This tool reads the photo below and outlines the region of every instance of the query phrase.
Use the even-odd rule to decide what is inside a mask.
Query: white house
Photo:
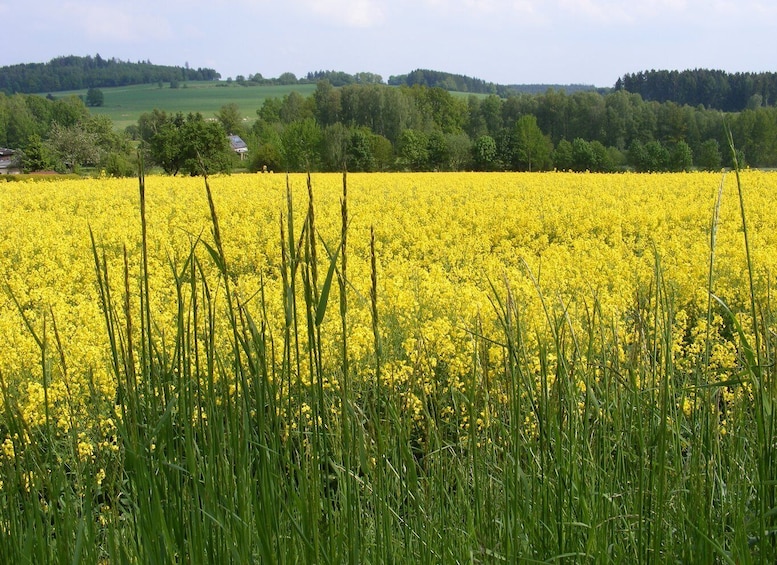
[[[5,174],[18,174],[20,170],[14,156],[16,152],[14,150],[5,148],[0,148],[0,175]]]
[[[229,135],[228,137],[232,150],[239,154],[241,160],[243,160],[248,151],[247,145],[239,136],[235,135]]]

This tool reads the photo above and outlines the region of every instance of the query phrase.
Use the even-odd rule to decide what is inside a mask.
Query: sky
[[[773,47],[777,18],[777,3],[772,0],[412,0],[54,0],[18,1],[0,0],[2,31],[0,66],[47,61],[62,55],[88,55],[132,61],[150,60],[153,64],[213,68],[224,78],[260,74],[268,79],[289,71],[300,77],[317,70],[377,73],[385,79],[421,68],[465,75],[500,84],[583,84],[608,87],[624,74],[653,69],[683,70],[701,68],[738,72],[777,71]]]

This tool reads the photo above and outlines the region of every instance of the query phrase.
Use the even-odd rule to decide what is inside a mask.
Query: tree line
[[[728,112],[735,112],[750,108],[756,108],[777,103],[777,73],[772,72],[754,73],[736,73],[730,74],[720,70],[695,69],[682,71],[657,70],[645,71],[625,75],[616,82],[615,89],[640,94],[643,100],[662,102],[672,101],[680,105],[703,106]]]
[[[217,80],[221,75],[214,70],[206,68],[189,69],[188,64],[183,67],[155,65],[148,61],[131,62],[119,60],[115,58],[105,59],[98,54],[94,57],[66,56],[53,59],[47,63],[32,63],[12,65],[0,68],[0,92],[7,94],[53,92],[91,88],[109,87],[166,82],[204,80]]]
[[[238,75],[235,80],[238,84],[249,86],[254,85],[276,85],[315,84],[322,80],[327,80],[334,88],[353,84],[387,84],[391,86],[417,86],[435,87],[450,91],[478,94],[496,94],[502,98],[519,93],[540,94],[552,88],[570,93],[580,91],[597,90],[604,93],[610,89],[598,89],[591,85],[572,84],[568,85],[524,84],[502,85],[463,75],[426,69],[416,69],[407,74],[391,75],[385,83],[381,75],[368,72],[360,72],[353,74],[331,70],[319,70],[298,78],[294,73],[285,72],[275,78],[265,78],[259,73],[247,76]]]
[[[416,69],[407,74],[390,76],[386,83],[391,86],[420,86],[476,94],[494,94],[504,98],[519,94],[543,95],[549,88],[569,93],[593,90],[604,96],[613,90],[621,90],[640,95],[644,101],[674,102],[680,105],[699,106],[729,112],[737,112],[777,104],[777,72],[729,73],[715,69],[671,70],[651,70],[625,74],[618,78],[613,88],[597,88],[591,85],[503,85],[464,75],[426,69]],[[190,80],[218,80],[222,76],[213,69],[170,66],[155,65],[148,61],[129,62],[113,58],[107,59],[97,56],[58,56],[47,63],[17,64],[0,68],[0,91],[6,94],[50,92],[169,82],[173,85]],[[281,85],[312,84],[325,80],[336,87],[358,84],[385,84],[380,74],[365,72],[352,74],[331,70],[319,70],[298,78],[294,73],[286,72],[274,78],[266,78],[260,73],[236,76],[235,82],[242,85]]]
[[[605,92],[610,89],[598,89],[591,85],[574,84],[560,85],[538,84],[516,84],[502,85],[463,75],[425,69],[416,69],[410,73],[402,75],[393,75],[389,77],[388,84],[394,86],[413,86],[417,85],[431,87],[436,87],[450,91],[480,94],[495,94],[501,97],[506,97],[520,93],[533,94],[541,94],[551,88],[569,93],[594,90]]]
[[[243,75],[237,75],[234,82],[243,86],[269,86],[307,84],[315,84],[322,80],[326,80],[332,85],[337,87],[352,84],[383,84],[383,79],[381,75],[368,72],[360,72],[353,74],[331,70],[321,70],[313,72],[309,72],[306,76],[298,78],[294,73],[286,72],[274,78],[266,78],[260,73],[256,73],[247,77]],[[232,82],[230,77],[226,82]]]
[[[56,170],[62,172],[76,172],[84,165],[99,167],[115,176],[130,176],[136,172],[132,144],[126,134],[115,131],[112,121],[108,117],[91,114],[81,97],[69,96],[59,98],[20,94],[8,96],[0,91],[0,146],[14,150],[18,166],[26,172],[45,170]]]
[[[47,168],[74,170],[83,165],[99,167],[112,175],[133,174],[136,148],[144,150],[147,162],[171,174],[198,174],[200,155],[209,171],[229,171],[235,167],[281,171],[339,171],[345,166],[352,171],[535,171],[555,169],[581,171],[679,171],[692,169],[717,170],[732,163],[725,130],[730,128],[739,151],[738,162],[755,167],[777,167],[777,108],[765,105],[732,113],[670,102],[645,101],[640,95],[621,89],[606,93],[549,91],[536,95],[456,95],[438,87],[353,84],[337,87],[322,79],[309,97],[296,92],[263,101],[249,127],[238,105],[226,104],[214,115],[168,113],[157,110],[143,114],[137,124],[118,134],[105,117],[92,116],[78,97],[57,98],[32,95],[0,95],[0,146],[18,150],[27,159],[24,169]],[[249,160],[240,162],[227,143],[227,134],[240,135],[249,145]]]
[[[236,108],[230,109],[231,119],[220,118],[225,129],[243,135],[251,147],[251,165],[256,171],[265,166],[278,170],[340,170],[345,162],[350,170],[378,171],[391,170],[562,170],[616,171],[629,169],[643,171],[717,170],[732,163],[725,131],[730,128],[739,149],[738,161],[754,167],[777,167],[777,108],[763,106],[734,113],[667,102],[646,101],[639,95],[621,89],[603,94],[591,91],[567,92],[551,90],[539,95],[518,94],[503,98],[494,94],[461,96],[436,87],[368,85],[353,84],[338,88],[322,80],[308,98],[293,92],[281,98],[269,99],[258,109],[256,121],[246,130]]]

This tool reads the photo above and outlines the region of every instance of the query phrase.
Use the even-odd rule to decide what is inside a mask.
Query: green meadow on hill
[[[138,119],[142,113],[151,111],[156,108],[170,113],[181,112],[201,112],[206,118],[213,116],[224,104],[236,103],[245,119],[252,122],[265,99],[272,98],[280,98],[294,90],[305,96],[312,94],[316,88],[314,84],[252,86],[242,86],[236,83],[203,81],[182,83],[178,88],[170,88],[169,83],[164,83],[161,88],[156,84],[135,85],[125,87],[101,88],[104,94],[104,105],[99,107],[92,107],[91,111],[95,114],[109,116],[117,130],[122,130],[130,125],[137,124]],[[86,96],[86,90],[54,93],[57,98],[69,95]]]

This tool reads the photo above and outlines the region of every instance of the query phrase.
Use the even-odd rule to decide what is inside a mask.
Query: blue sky
[[[777,71],[773,45],[777,19],[777,2],[749,0],[632,0],[415,0],[153,0],[42,0],[24,2],[0,0],[0,20],[3,24],[0,66],[28,62],[45,62],[59,55],[93,55],[160,64],[215,68],[224,78],[259,73],[270,78],[289,71],[301,76],[316,70],[378,73],[384,78],[425,68],[467,75],[498,83],[576,83],[612,86],[620,75],[641,70],[709,68],[735,72]]]

